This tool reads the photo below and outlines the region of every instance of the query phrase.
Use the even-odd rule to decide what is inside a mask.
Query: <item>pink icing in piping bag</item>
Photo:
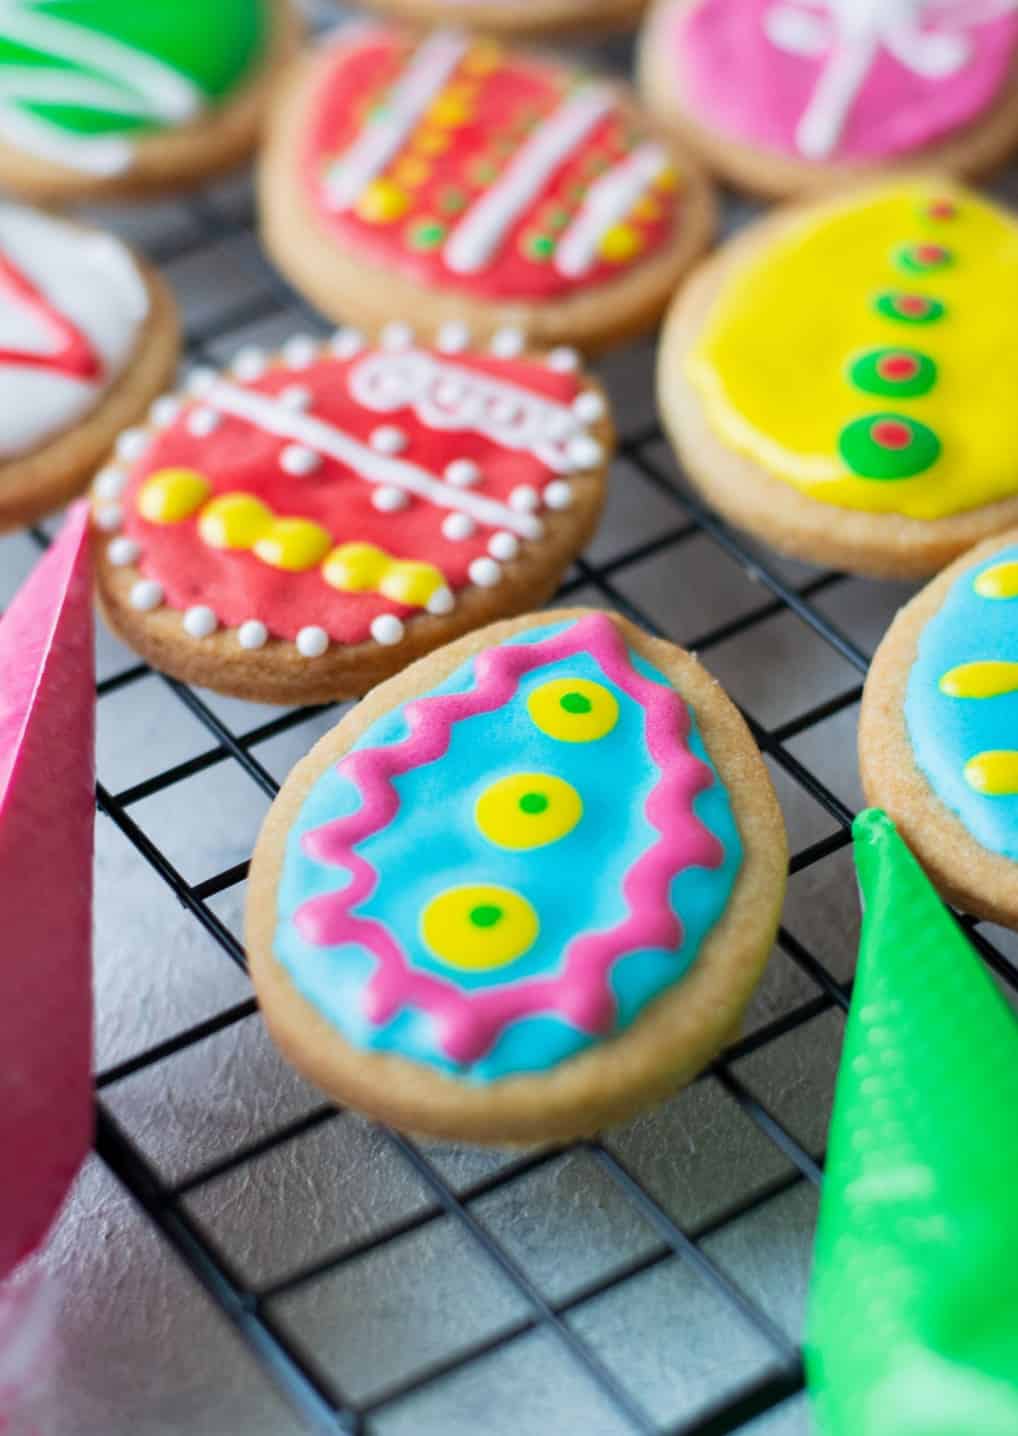
[[[69,511],[64,527],[0,621],[0,1055],[0,1281],[43,1239],[89,1146],[92,1128],[91,1053],[92,1016],[91,949],[94,786],[94,662],[87,504],[79,503]]]

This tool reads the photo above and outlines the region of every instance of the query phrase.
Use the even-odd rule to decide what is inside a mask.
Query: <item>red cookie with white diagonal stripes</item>
[[[449,319],[467,319],[476,334],[488,336],[508,321],[522,328],[534,344],[574,343],[591,352],[652,325],[685,272],[710,241],[714,205],[708,183],[622,85],[555,60],[444,30],[422,38],[394,28],[357,26],[343,31],[296,67],[274,111],[262,162],[260,196],[263,239],[281,268],[323,311],[370,326],[399,315],[432,332]]]
[[[408,325],[392,324],[374,345],[353,329],[340,330],[327,344],[297,335],[276,354],[243,349],[227,371],[196,370],[184,391],[156,401],[147,426],[122,433],[113,460],[95,479],[93,494],[100,600],[109,625],[151,663],[175,676],[237,696],[278,703],[315,702],[358,694],[454,636],[543,603],[594,530],[601,510],[612,431],[603,392],[581,370],[574,350],[527,351],[518,330],[502,330],[486,348],[474,347],[464,326],[448,325],[434,345],[417,344]]]

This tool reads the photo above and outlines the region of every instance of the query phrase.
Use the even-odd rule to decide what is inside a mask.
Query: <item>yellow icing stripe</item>
[[[943,693],[951,697],[975,699],[991,698],[1018,690],[1018,662],[988,660],[971,662],[959,665],[946,672],[940,679],[939,686]]]
[[[370,543],[348,543],[334,548],[325,560],[322,571],[325,581],[337,589],[350,592],[373,591],[398,602],[414,606],[425,606],[435,593],[447,586],[440,569],[426,562],[398,559]]]
[[[978,792],[991,796],[1001,796],[1018,794],[1018,750],[991,750],[976,755],[965,766],[965,777],[970,786]]]
[[[1018,561],[1004,561],[985,570],[976,579],[974,585],[975,591],[983,597],[993,599],[1007,599],[1018,597]]]
[[[199,509],[210,493],[210,486],[202,474],[194,470],[183,468],[168,468],[154,472],[140,488],[137,502],[139,514],[149,522],[163,524],[173,524],[185,520]]]

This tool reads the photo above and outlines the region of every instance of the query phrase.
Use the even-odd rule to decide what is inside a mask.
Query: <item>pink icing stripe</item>
[[[407,1005],[429,1012],[437,1023],[439,1045],[451,1059],[464,1065],[484,1055],[508,1023],[528,1015],[555,1011],[586,1033],[609,1032],[615,1021],[616,1005],[609,983],[610,968],[621,955],[646,948],[680,949],[684,931],[669,899],[672,879],[688,866],[718,867],[723,859],[723,847],[693,813],[693,798],[713,781],[712,770],[685,747],[691,725],[687,709],[675,692],[641,676],[632,666],[624,640],[608,617],[594,613],[540,643],[489,648],[475,659],[476,686],[468,693],[423,698],[405,706],[410,735],[397,745],[352,751],[340,762],[339,771],[357,786],[363,803],[357,812],[303,835],[303,849],[314,860],[347,869],[352,880],[340,891],[310,899],[297,910],[294,920],[302,939],[318,947],[353,943],[369,950],[380,963],[363,995],[366,1017],[381,1026]],[[412,968],[389,930],[377,921],[355,916],[352,910],[374,891],[378,875],[354,847],[393,821],[401,804],[391,778],[446,754],[454,725],[468,717],[501,708],[513,698],[524,673],[582,652],[593,655],[606,677],[644,708],[647,747],[661,775],[647,800],[646,817],[662,836],[635,861],[622,882],[629,915],[607,932],[582,934],[569,945],[559,974],[466,993],[442,977]]]

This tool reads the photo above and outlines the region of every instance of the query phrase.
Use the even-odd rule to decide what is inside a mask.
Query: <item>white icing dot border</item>
[[[123,514],[119,501],[128,479],[128,466],[140,458],[156,435],[173,424],[186,404],[191,404],[192,433],[200,437],[213,432],[221,418],[219,412],[204,402],[221,376],[214,368],[192,368],[179,388],[155,399],[145,421],[120,433],[108,463],[96,473],[92,486],[93,522],[103,534],[105,558],[129,580],[128,603],[139,613],[154,613],[164,606],[165,593],[160,581],[145,577],[136,566],[145,553],[142,544],[122,532]],[[508,506],[518,513],[532,515],[543,509],[563,512],[573,501],[571,478],[602,468],[607,458],[602,442],[586,430],[606,419],[609,409],[600,388],[583,388],[572,401],[572,412],[586,429],[569,440],[570,476],[549,481],[541,491],[522,485],[509,496]],[[311,367],[319,358],[353,359],[373,341],[354,328],[342,328],[323,341],[297,333],[273,353],[250,346],[239,351],[221,374],[253,381],[275,366],[298,372]],[[253,616],[235,627],[223,626],[211,606],[194,605],[178,614],[181,632],[199,644],[216,633],[232,636],[241,650],[251,652],[286,640],[273,638],[264,622]],[[521,554],[521,539],[506,529],[496,529],[488,539],[487,554],[474,559],[467,570],[473,587],[491,591],[502,582],[503,566]],[[484,353],[484,345],[474,342],[467,324],[449,320],[427,344],[442,354]],[[334,647],[325,629],[310,624],[300,630],[291,644],[302,657],[313,662]],[[487,351],[496,357],[516,358],[526,353],[527,337],[517,328],[499,330],[488,340]],[[383,647],[397,646],[406,635],[406,623],[394,614],[382,613],[371,624],[371,639]],[[385,326],[374,343],[393,354],[412,348],[416,336],[410,325],[397,321]],[[447,465],[444,477],[462,491],[484,481],[474,461],[459,457]],[[556,374],[579,372],[582,361],[575,350],[562,346],[544,355],[548,370]],[[288,448],[296,462],[283,466],[294,475],[314,472],[322,456],[293,443]],[[434,593],[420,615],[445,616],[456,608],[457,596],[446,586]],[[311,395],[296,382],[282,391],[279,400],[296,414],[308,410]],[[444,524],[459,537],[471,536],[478,526],[469,516],[452,511]],[[398,454],[396,426],[380,426],[380,451]],[[375,493],[388,496],[377,508],[385,510],[389,492],[382,486]],[[535,519],[535,540],[541,540],[541,523]],[[399,490],[401,507],[411,498]]]

